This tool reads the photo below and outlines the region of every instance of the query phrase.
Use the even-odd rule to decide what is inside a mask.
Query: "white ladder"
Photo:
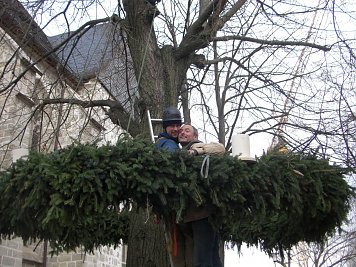
[[[162,122],[162,119],[155,119],[151,118],[150,112],[151,111],[147,110],[147,114],[149,126],[150,134],[152,142],[155,142],[155,138],[159,138],[158,137],[157,135],[154,135],[152,123],[155,122],[155,123],[160,122]]]

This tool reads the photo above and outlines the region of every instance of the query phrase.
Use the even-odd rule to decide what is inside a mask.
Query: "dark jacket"
[[[174,138],[167,133],[165,132],[158,134],[158,139],[155,145],[158,148],[166,150],[170,152],[175,152],[179,150],[180,149],[179,147],[177,138]]]
[[[188,223],[188,222],[200,220],[208,217],[212,214],[213,210],[213,206],[209,204],[206,204],[202,206],[197,207],[193,201],[191,201],[188,205],[185,216],[184,215],[183,221],[184,223]],[[192,145],[196,143],[203,143],[200,141],[193,141],[183,146],[183,149],[189,150]]]

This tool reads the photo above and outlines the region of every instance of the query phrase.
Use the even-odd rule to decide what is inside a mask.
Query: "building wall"
[[[56,75],[56,71],[44,63],[28,69],[28,64],[36,58],[32,55],[28,55],[18,48],[15,42],[0,29],[0,78],[0,106],[4,108],[0,112],[0,170],[8,168],[11,164],[18,148],[27,149],[34,149],[46,153],[66,146],[76,142],[92,142],[97,141],[102,144],[110,142],[115,143],[118,136],[122,131],[117,125],[113,125],[105,115],[105,109],[98,107],[90,109],[85,109],[67,104],[62,104],[46,106],[42,112],[37,111],[38,104],[45,99],[52,99],[60,97],[73,97],[84,100],[93,99],[94,97],[109,98],[104,89],[93,79],[75,90],[69,86],[64,79]],[[109,247],[103,247],[93,255],[80,253],[65,253],[52,257],[47,255],[47,267],[65,267],[124,266],[125,250],[122,246],[115,249]],[[43,260],[44,244],[42,243],[24,246],[21,237],[8,240],[2,239],[0,245],[0,267],[28,267],[43,266]],[[19,80],[5,90],[6,86],[17,79]]]
[[[100,249],[96,251],[94,255],[75,253],[62,254],[48,259],[48,267],[98,267],[110,267],[123,266],[123,259],[125,258],[122,254],[126,251],[121,248],[115,249],[105,246]]]
[[[18,238],[14,239],[8,240],[1,240],[0,247],[0,266],[5,267],[22,267],[22,239]]]
[[[115,249],[111,247],[104,246],[99,250],[95,251],[95,254],[88,254],[71,252],[53,256],[47,255],[47,267],[116,267],[125,266],[126,250],[123,246]],[[0,267],[43,267],[43,253],[44,249],[43,242],[38,244],[36,243],[26,246],[24,246],[21,238],[8,239],[1,240],[0,249]]]

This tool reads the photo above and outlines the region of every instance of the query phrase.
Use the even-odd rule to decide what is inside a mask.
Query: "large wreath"
[[[149,141],[137,139],[123,139],[115,146],[73,145],[49,154],[31,153],[28,158],[19,160],[10,168],[0,174],[0,233],[3,237],[20,236],[26,241],[36,239],[49,241],[54,251],[71,250],[81,246],[85,251],[91,251],[101,245],[117,245],[126,238],[129,221],[127,215],[129,203],[134,202],[139,206],[146,207],[149,202],[161,216],[174,213],[178,223],[183,218],[187,205],[204,205],[210,202],[216,209],[211,219],[225,240],[238,244],[245,242],[249,245],[260,245],[263,250],[269,253],[276,249],[287,249],[300,241],[321,242],[330,235],[346,220],[353,191],[345,180],[346,170],[338,166],[329,164],[328,160],[309,155],[294,153],[269,152],[258,158],[255,164],[249,164],[231,156],[192,157],[183,151],[172,154],[155,148]]]

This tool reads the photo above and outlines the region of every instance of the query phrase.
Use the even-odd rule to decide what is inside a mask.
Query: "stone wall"
[[[0,243],[0,266],[3,267],[22,267],[22,260],[23,256],[22,251],[22,239],[20,238],[15,238],[17,239],[7,240],[1,240]]]
[[[114,248],[105,246],[94,252],[96,254],[89,254],[70,252],[72,253],[63,253],[52,257],[49,253],[46,258],[46,267],[125,267],[126,252],[126,248],[122,247]],[[43,267],[43,263],[44,259],[43,255],[44,247],[44,243],[42,242],[38,244],[34,243],[28,246],[24,246],[21,238],[15,238],[10,240],[2,239],[0,245],[0,267]]]
[[[125,259],[125,255],[122,254],[126,251],[121,247],[115,249],[111,247],[107,247],[105,246],[95,252],[95,254],[88,254],[74,253],[62,254],[48,259],[48,267],[115,267],[120,266],[125,267],[123,260]]]

